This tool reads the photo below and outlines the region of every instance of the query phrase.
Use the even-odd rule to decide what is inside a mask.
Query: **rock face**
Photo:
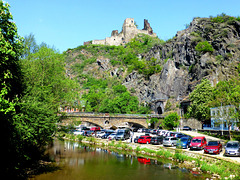
[[[147,59],[156,58],[163,68],[160,74],[154,74],[147,80],[135,72],[131,73],[128,77],[126,77],[123,83],[128,89],[134,88],[136,91],[135,95],[137,95],[141,102],[145,102],[149,104],[153,107],[159,102],[164,102],[171,98],[178,101],[189,95],[192,91],[197,83],[199,83],[201,79],[205,78],[209,79],[214,86],[219,80],[226,80],[236,75],[239,62],[240,52],[240,22],[236,21],[220,23],[214,23],[208,18],[195,18],[187,29],[177,32],[176,36],[165,44],[152,47],[151,51],[140,56]],[[195,50],[196,44],[206,41],[214,48],[213,52],[203,51],[199,52]]]

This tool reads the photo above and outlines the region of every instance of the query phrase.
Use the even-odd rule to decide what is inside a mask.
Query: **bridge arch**
[[[66,121],[68,119],[72,120],[85,122],[90,123],[97,126],[101,127],[105,129],[109,129],[113,127],[117,127],[127,125],[137,127],[142,127],[146,128],[148,127],[147,120],[150,117],[147,115],[126,115],[120,114],[109,116],[111,115],[101,114],[94,114],[72,113],[68,113],[66,117]]]

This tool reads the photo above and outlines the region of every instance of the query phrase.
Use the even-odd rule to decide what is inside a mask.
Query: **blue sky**
[[[112,30],[116,30],[121,31],[123,22],[127,18],[134,18],[140,29],[142,29],[144,19],[147,19],[158,37],[164,40],[171,38],[179,31],[185,29],[185,25],[190,23],[194,17],[204,17],[215,16],[222,13],[233,16],[240,16],[240,0],[152,0],[4,0],[11,5],[10,11],[13,15],[14,22],[16,22],[18,29],[18,33],[23,37],[31,33],[34,34],[38,44],[39,43],[44,42],[51,46],[53,46],[61,52],[65,51],[69,48],[74,48],[83,44],[83,42],[95,39],[103,39],[106,37],[110,37]]]

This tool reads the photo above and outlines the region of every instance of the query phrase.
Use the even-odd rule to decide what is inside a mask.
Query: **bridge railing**
[[[165,117],[159,114],[117,114],[107,113],[103,113],[87,112],[65,112],[66,116],[95,116],[110,117],[141,117],[150,118],[154,117],[159,118],[163,118]]]

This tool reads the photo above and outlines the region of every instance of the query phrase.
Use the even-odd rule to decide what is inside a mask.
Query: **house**
[[[210,108],[211,122],[211,128],[209,129],[220,130],[229,130],[229,123],[230,125],[230,130],[235,130],[237,127],[237,121],[235,117],[234,119],[234,114],[236,113],[236,109],[235,106],[231,105],[226,105],[228,106],[222,106],[218,107]]]

